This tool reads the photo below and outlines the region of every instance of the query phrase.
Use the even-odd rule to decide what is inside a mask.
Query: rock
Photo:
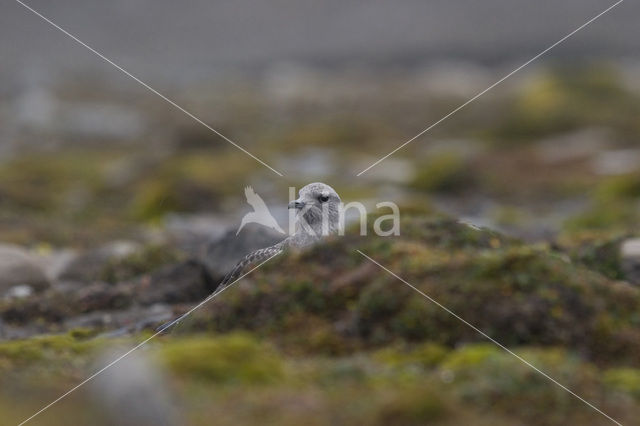
[[[215,215],[197,214],[190,215],[182,214],[169,214],[166,220],[164,226],[171,242],[181,249],[192,254],[197,254],[198,250],[209,241],[217,239],[224,235],[231,225],[230,221]]]
[[[75,309],[76,305],[74,300],[67,300],[66,295],[59,294],[54,291],[46,291],[40,294],[36,294],[29,297],[16,303],[7,303],[0,312],[1,319],[7,324],[23,327],[24,326],[35,327],[41,333],[46,332],[50,332],[53,328],[57,328],[60,322],[69,316],[75,313]]]
[[[197,260],[188,260],[177,264],[164,267],[147,276],[141,278],[135,289],[137,302],[142,305],[150,305],[160,303],[172,304],[199,301],[214,291],[219,281],[211,278],[206,266]]]
[[[137,243],[129,241],[116,241],[105,245],[97,249],[91,250],[86,253],[79,255],[62,267],[62,270],[58,272],[58,278],[62,280],[86,282],[91,281],[100,280],[102,272],[108,263],[124,258],[132,254],[141,249],[141,246]]]
[[[553,136],[540,141],[537,145],[539,158],[548,164],[556,164],[587,159],[597,155],[607,147],[611,138],[610,133],[607,129],[599,128],[587,128],[576,131]]]
[[[0,295],[5,294],[10,291],[12,287],[21,286],[27,286],[36,291],[40,291],[49,287],[49,282],[43,270],[39,267],[35,257],[25,250],[19,247],[10,245],[0,245]]]
[[[611,150],[599,153],[593,161],[593,168],[596,173],[602,175],[617,175],[629,173],[636,171],[640,162],[640,149],[622,149],[618,150]]]
[[[284,239],[284,235],[276,231],[257,224],[249,224],[243,228],[242,232],[236,236],[236,230],[230,230],[220,238],[209,242],[205,247],[201,255],[201,260],[206,266],[210,275],[215,278],[221,278],[235,266],[235,264],[247,254],[258,249],[270,246]]]
[[[39,254],[35,259],[38,264],[50,281],[54,282],[58,280],[61,274],[70,264],[77,257],[77,253],[75,251],[68,249],[63,249],[61,250],[54,250],[45,254]]]
[[[11,299],[21,299],[29,297],[33,292],[33,287],[26,285],[19,285],[10,288],[5,296]]]
[[[630,282],[636,284],[640,284],[640,238],[633,238],[627,240],[622,243],[621,248],[622,268],[626,279]]]
[[[117,366],[90,383],[90,387],[93,398],[100,411],[109,419],[108,424],[116,424],[125,426],[148,425],[168,426],[181,424],[173,396],[169,392],[170,388],[162,371],[154,362],[147,351],[136,351],[120,361]],[[108,364],[125,352],[129,348],[120,348],[116,350],[112,349],[104,352],[96,364],[95,369],[101,368]]]

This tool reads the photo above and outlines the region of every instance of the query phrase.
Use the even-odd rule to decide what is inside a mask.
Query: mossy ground
[[[152,343],[145,349],[150,361],[167,370],[170,391],[181,398],[185,424],[208,424],[213,417],[217,424],[255,424],[297,424],[301,422],[322,425],[339,423],[394,424],[413,425],[429,423],[452,425],[472,421],[476,424],[537,424],[548,425],[573,423],[608,424],[604,418],[515,358],[490,343],[469,344],[452,349],[430,343],[397,345],[373,352],[360,352],[343,356],[296,356],[285,353],[267,339],[259,339],[245,333],[231,333],[223,336],[207,335],[164,339]],[[630,421],[638,415],[638,379],[640,370],[628,367],[602,370],[563,349],[520,347],[516,352],[540,369],[623,422]],[[47,384],[40,383],[38,395],[45,399],[88,372],[92,353],[107,342],[102,342],[91,349],[56,348],[59,358],[48,356],[49,372]],[[62,414],[68,419],[81,419],[95,410],[86,396],[76,395],[72,401],[54,408],[48,413],[54,420]],[[5,419],[18,419],[35,406],[18,399],[29,388],[19,387],[15,394],[3,393],[2,401],[13,401],[11,406],[4,406]],[[42,375],[41,361],[33,360],[13,365],[12,369]],[[74,363],[69,366],[61,355],[66,351],[73,352]],[[14,356],[3,353],[1,359],[15,362]],[[76,404],[85,404],[83,408],[75,409]]]
[[[354,180],[353,169],[365,150],[372,156],[388,152],[390,140],[399,142],[460,104],[456,98],[408,100],[392,96],[354,109],[316,106],[292,108],[291,117],[274,127],[258,102],[245,99],[230,105],[232,118],[223,127],[259,143],[246,146],[274,165],[277,151],[293,156],[310,148],[334,150],[332,170],[307,179],[329,181],[347,200],[393,193],[403,193],[401,236],[392,238],[345,236],[301,253],[291,253],[273,260],[196,312],[173,333],[155,339],[142,351],[168,375],[167,384],[180,406],[184,424],[301,424],[506,425],[609,424],[608,420],[359,254],[360,250],[625,425],[640,419],[640,289],[625,281],[618,248],[624,239],[638,235],[640,187],[637,170],[606,177],[594,172],[592,157],[577,155],[551,161],[541,153],[539,142],[589,127],[606,126],[610,135],[605,149],[635,149],[638,141],[638,95],[622,86],[613,69],[591,66],[574,69],[551,69],[529,79],[525,87],[446,122],[428,134],[432,139],[469,139],[476,148],[469,156],[453,150],[431,151],[416,142],[396,155],[416,166],[406,182]],[[31,153],[0,163],[0,229],[2,240],[32,247],[88,247],[119,238],[135,239],[148,226],[159,228],[168,213],[224,213],[230,198],[242,202],[242,186],[257,181],[272,189],[306,182],[297,176],[281,180],[267,171],[256,172],[256,163],[191,126],[179,124],[175,143],[167,150],[82,148],[51,154]],[[17,423],[92,373],[99,355],[114,345],[131,347],[149,336],[149,331],[119,338],[99,336],[92,330],[0,343],[0,410],[3,422]],[[532,245],[487,229],[477,230],[435,211],[431,200],[443,196],[464,200],[491,199],[496,222],[517,227],[536,215],[532,208],[577,198],[586,206],[567,215],[554,236]],[[165,245],[150,245],[135,255],[107,264],[98,278],[112,285],[132,279],[183,258],[183,254]],[[96,403],[81,390],[42,416],[44,424],[108,424]],[[37,323],[57,323],[63,317],[86,311],[58,297],[34,317]],[[30,302],[5,300],[0,306],[20,313]],[[287,173],[285,159],[276,166]]]
[[[150,342],[144,352],[169,374],[170,390],[179,396],[188,424],[206,424],[213,417],[221,424],[234,423],[296,424],[310,417],[313,424],[357,423],[376,424],[461,424],[472,420],[478,424],[607,424],[607,420],[538,373],[355,252],[361,250],[564,385],[625,423],[639,415],[638,379],[640,375],[640,289],[612,280],[543,247],[533,247],[490,231],[475,229],[443,216],[404,216],[402,236],[388,239],[347,236],[298,254],[290,253],[269,263],[204,307],[176,331]],[[0,366],[13,377],[49,377],[47,390],[58,389],[89,373],[96,354],[116,342],[79,330],[70,334],[0,344]],[[136,341],[122,338],[117,343],[133,346]],[[8,412],[22,413],[24,406]]]

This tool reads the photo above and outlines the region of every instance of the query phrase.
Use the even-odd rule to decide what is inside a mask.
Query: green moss
[[[499,206],[493,211],[491,215],[495,221],[496,224],[504,226],[513,226],[515,227],[519,225],[525,224],[529,218],[528,213],[523,209],[511,206]]]
[[[69,331],[68,333],[70,337],[77,341],[87,340],[96,337],[99,332],[98,330],[90,328],[76,328]]]
[[[353,250],[359,249],[446,307],[506,345],[565,345],[584,353],[601,363],[632,362],[631,347],[640,347],[629,336],[638,335],[638,310],[640,306],[640,292],[636,289],[618,285],[544,246],[528,246],[489,231],[477,230],[444,218],[403,218],[403,235],[388,239],[345,237],[315,247],[308,252],[286,254],[276,259],[268,268],[255,271],[252,282],[240,285],[244,290],[230,293],[221,307],[204,312],[211,330],[252,330],[263,335],[278,336],[288,350],[295,351],[305,348],[327,354],[341,354],[361,348],[377,347],[399,341],[415,343],[429,341],[453,347],[460,344],[481,340],[480,336],[444,310],[366,260]]]
[[[478,229],[445,216],[439,215],[431,215],[427,216],[403,216],[401,224],[401,234],[411,241],[416,241],[420,244],[432,248],[445,249],[451,252],[455,250],[478,249],[491,249],[502,247],[516,246],[520,244],[517,240],[510,238],[488,229]]]
[[[571,235],[561,237],[560,244],[564,251],[568,253],[571,259],[583,265],[592,270],[597,271],[610,278],[618,280],[625,279],[620,251],[620,245],[628,236],[624,234],[620,234],[607,232],[603,233],[583,232],[573,236]]]
[[[632,231],[636,229],[636,225],[640,218],[640,173],[611,177],[599,183],[594,192],[592,206],[588,210],[569,219],[565,225],[565,229],[570,232],[577,232],[585,230],[607,230],[611,232]]]
[[[249,162],[240,159],[234,154],[225,152],[219,153],[204,152],[187,152],[174,157],[160,165],[154,173],[146,176],[136,182],[129,212],[134,218],[141,220],[157,220],[168,212],[215,211],[219,209],[219,204],[222,197],[238,193],[247,174],[253,170]]]
[[[416,188],[424,191],[437,192],[446,192],[459,191],[467,188],[470,182],[470,176],[468,166],[463,158],[457,154],[452,152],[447,152],[430,157],[419,165],[418,170],[413,178],[411,185]]]
[[[117,158],[117,154],[112,153],[103,155],[90,152],[75,151],[60,153],[53,155],[40,155],[22,156],[0,165],[0,192],[5,207],[10,207],[21,210],[45,210],[49,212],[54,212],[72,207],[69,203],[69,196],[76,191],[91,193],[100,192],[106,189],[104,179],[104,171],[109,164]]]
[[[38,337],[24,340],[20,340],[8,341],[0,343],[0,366],[11,367],[22,367],[31,365],[35,363],[49,361],[61,362],[62,361],[70,361],[79,356],[88,353],[102,343],[96,340],[87,340],[86,333],[75,331],[67,334]]]
[[[409,294],[405,288],[389,285],[387,282],[377,281],[362,292],[355,307],[357,314],[357,325],[359,333],[376,344],[380,344],[388,342],[394,338],[392,331],[389,326],[389,322],[402,308]]]
[[[410,365],[418,365],[425,368],[431,368],[441,363],[445,358],[449,352],[447,348],[435,343],[430,342],[408,347],[399,347],[393,346],[384,348],[374,352],[373,357],[376,360],[390,366],[396,367]]]
[[[162,348],[162,355],[171,370],[178,374],[188,376],[193,379],[201,379],[224,383],[236,382],[243,383],[263,383],[272,382],[282,377],[283,373],[283,366],[281,361],[273,350],[247,334],[233,334],[214,338],[210,337],[198,337],[168,341]]]
[[[343,151],[345,146],[354,146],[360,149],[365,146],[373,146],[379,141],[391,137],[391,129],[379,120],[365,120],[355,117],[332,119],[324,119],[316,117],[311,121],[294,123],[291,127],[281,129],[264,142],[268,145],[273,146],[282,152],[294,152],[301,147],[316,147],[325,148],[329,146],[340,147]]]
[[[564,224],[564,228],[567,232],[574,233],[593,230],[606,230],[612,232],[619,232],[627,230],[631,231],[635,229],[640,217],[640,210],[636,203],[620,202],[611,201],[613,202],[603,203],[597,202],[588,210],[568,219]]]
[[[410,425],[422,425],[431,423],[435,421],[441,420],[447,415],[450,410],[445,401],[441,393],[434,388],[423,386],[418,386],[414,387],[405,387],[400,389],[387,401],[382,404],[376,417],[374,424],[385,425],[393,424]]]
[[[310,280],[306,280],[302,281],[296,281],[287,283],[282,290],[289,292],[291,297],[290,300],[292,310],[298,307],[305,312],[314,313],[321,312],[327,308],[327,301],[322,292],[322,287],[317,282],[313,282]]]
[[[531,81],[508,108],[505,117],[490,134],[504,144],[511,144],[523,141],[531,141],[546,135],[573,130],[586,125],[591,126],[600,125],[617,128],[623,135],[635,131],[635,121],[638,111],[637,99],[622,87],[620,77],[610,68],[603,66],[559,67],[543,73]]]
[[[555,386],[546,378],[512,355],[492,344],[468,345],[454,351],[442,362],[441,373],[450,384],[449,389],[466,403],[478,408],[483,407],[492,411],[496,410],[519,418],[526,424],[564,424],[575,415],[575,411],[580,404],[573,396]],[[516,354],[534,366],[580,394],[585,395],[602,406],[601,397],[593,390],[601,388],[598,370],[574,355],[560,348],[522,348],[514,350]],[[546,411],[544,416],[540,416],[542,406]]]
[[[635,398],[640,399],[640,369],[632,368],[615,368],[604,371],[604,382],[608,385],[615,389],[621,390],[634,396]]]
[[[617,201],[640,201],[640,173],[634,173],[607,178],[597,186],[595,194],[595,200],[603,204]]]
[[[444,360],[441,365],[442,368],[457,371],[476,367],[486,362],[491,358],[501,357],[500,349],[493,344],[487,343],[485,344],[480,344],[468,345],[449,354]]]
[[[393,334],[400,336],[410,341],[420,341],[426,339],[436,340],[442,342],[447,342],[447,337],[448,333],[440,329],[442,316],[446,315],[437,306],[421,297],[410,297],[406,302],[401,310],[390,321],[390,328]]]

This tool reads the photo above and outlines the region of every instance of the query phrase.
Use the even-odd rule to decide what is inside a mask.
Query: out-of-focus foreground
[[[359,200],[372,207],[368,226],[372,226],[377,202],[391,200],[402,209],[400,237],[356,236],[357,229],[302,253],[284,254],[265,265],[193,314],[193,318],[167,335],[160,336],[33,420],[34,424],[211,424],[393,424],[610,424],[609,420],[496,346],[356,252],[360,249],[620,422],[630,425],[640,417],[640,67],[618,57],[557,59],[527,69],[357,178],[357,173],[515,68],[521,61],[446,61],[430,54],[394,67],[390,54],[377,68],[365,62],[289,60],[221,79],[189,75],[189,80],[162,92],[284,174],[281,178],[133,82],[86,71],[43,79],[41,71],[26,84],[0,85],[0,402],[3,424],[16,424],[154,332],[154,328],[204,299],[238,258],[253,249],[269,245],[279,237],[258,226],[248,226],[236,237],[236,229],[247,210],[242,189],[252,184],[284,226],[289,187],[322,180],[335,187],[345,202]]]

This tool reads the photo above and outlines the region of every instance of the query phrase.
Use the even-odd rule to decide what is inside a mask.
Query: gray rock
[[[62,270],[56,272],[60,280],[85,282],[99,280],[106,265],[111,262],[127,257],[134,253],[141,248],[138,243],[127,241],[115,241],[98,248],[77,256],[62,267]]]
[[[231,221],[227,219],[214,215],[198,214],[189,215],[183,214],[172,214],[167,217],[165,224],[166,232],[171,242],[181,249],[191,254],[196,254],[201,247],[209,241],[215,240],[224,235],[231,225]]]
[[[200,260],[205,264],[211,276],[219,278],[222,277],[235,266],[235,264],[247,254],[255,250],[273,245],[278,242],[283,240],[286,236],[276,231],[261,225],[253,224],[248,224],[236,237],[236,230],[230,230],[221,237],[206,244],[200,256]]]
[[[538,155],[540,159],[549,164],[555,164],[592,158],[608,147],[611,139],[610,131],[604,128],[587,128],[576,131],[553,136],[539,141],[537,145]]]
[[[15,299],[21,299],[29,297],[33,292],[33,287],[26,285],[19,285],[10,288],[6,295],[8,298]]]
[[[36,291],[40,291],[48,288],[50,284],[43,270],[39,267],[35,257],[25,250],[19,247],[10,245],[0,245],[0,295],[9,292],[13,287],[20,286],[27,286]]]
[[[149,425],[168,426],[182,424],[173,395],[170,393],[167,379],[146,350],[137,350],[121,360],[116,367],[109,370],[91,382],[90,387],[94,402],[109,420],[107,423],[126,426]],[[103,367],[125,352],[128,348],[113,348],[102,354],[95,366],[96,370]]]
[[[75,251],[68,249],[64,249],[60,250],[54,250],[49,253],[44,254],[40,254],[34,259],[38,264],[50,281],[54,282],[58,280],[61,274],[70,264],[77,257],[77,253]]]
[[[640,238],[632,238],[623,242],[621,246],[621,252],[622,266],[626,279],[632,283],[636,284],[640,284]]]
[[[172,304],[199,301],[214,291],[219,281],[211,277],[206,266],[199,261],[192,259],[161,268],[150,275],[141,277],[138,283],[134,288],[136,301],[141,305],[146,306],[161,303],[167,303]]]
[[[599,153],[595,158],[593,162],[593,168],[596,173],[602,175],[619,175],[633,172],[638,169],[638,164],[640,164],[640,149],[622,149],[618,150],[611,150]]]

